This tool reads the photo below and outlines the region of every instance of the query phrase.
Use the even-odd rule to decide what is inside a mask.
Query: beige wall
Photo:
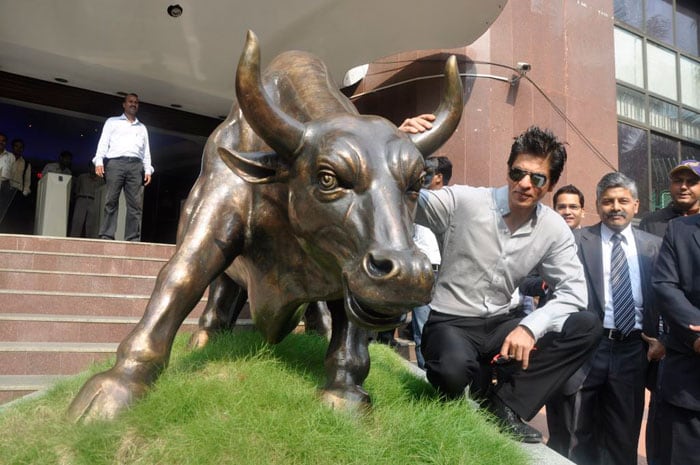
[[[463,120],[453,137],[437,154],[450,157],[455,167],[453,182],[477,185],[500,185],[505,183],[505,165],[513,137],[533,124],[549,128],[568,144],[569,159],[558,185],[573,183],[583,190],[587,201],[587,225],[597,221],[594,204],[595,185],[602,175],[617,167],[617,140],[615,94],[612,0],[558,0],[511,0],[487,33],[468,47],[446,51],[428,51],[405,53],[372,62],[367,76],[355,91],[356,95],[384,86],[416,77],[441,73],[447,52],[457,54],[461,72],[487,74],[512,78],[513,70],[486,62],[516,67],[517,62],[529,62],[533,68],[526,74],[534,83],[522,78],[514,87],[503,81],[481,78],[466,78],[466,102]],[[440,80],[422,80],[371,93],[354,99],[361,112],[381,114],[398,124],[407,116],[429,112],[437,106]],[[535,84],[555,103],[607,161],[603,161],[567,123],[536,88]],[[544,202],[552,203],[549,196]]]

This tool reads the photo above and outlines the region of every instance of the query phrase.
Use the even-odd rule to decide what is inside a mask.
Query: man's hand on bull
[[[502,356],[522,362],[523,371],[527,369],[529,365],[529,359],[531,351],[535,350],[535,339],[532,333],[525,326],[519,325],[510,332],[503,342],[500,352]]]
[[[415,117],[405,119],[404,122],[397,128],[400,130],[407,133],[414,134],[421,133],[432,128],[432,122],[435,121],[435,115],[431,114],[423,114]]]

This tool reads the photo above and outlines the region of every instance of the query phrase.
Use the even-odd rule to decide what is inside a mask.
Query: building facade
[[[449,156],[455,165],[454,182],[476,185],[497,185],[505,183],[505,165],[513,137],[533,124],[548,128],[568,143],[569,161],[558,185],[572,183],[582,189],[588,199],[587,210],[594,211],[595,185],[602,175],[617,168],[638,181],[641,202],[640,215],[663,206],[668,202],[668,171],[681,159],[700,157],[700,67],[698,60],[700,3],[690,0],[562,0],[557,2],[531,1],[510,1],[486,33],[470,46],[452,50],[432,50],[401,54],[373,62],[364,81],[354,90],[353,98],[362,112],[382,114],[398,124],[407,116],[428,112],[437,106],[440,85],[437,77],[448,54],[456,53],[464,79],[466,94],[464,117],[454,137],[440,151],[440,155]],[[589,225],[597,221],[597,214],[587,215]]]

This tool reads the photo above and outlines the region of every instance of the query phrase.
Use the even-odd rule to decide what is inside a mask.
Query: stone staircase
[[[0,234],[0,405],[44,389],[63,377],[84,371],[91,363],[109,358],[115,354],[117,346],[141,318],[154,287],[157,274],[175,250],[173,245],[56,237]],[[413,342],[402,338],[397,329],[392,345],[406,359],[415,362]],[[181,331],[192,332],[206,303],[206,294],[183,324]],[[249,314],[245,308],[236,326],[249,329],[252,325]]]
[[[78,373],[95,361],[106,359],[114,354],[119,343],[140,319],[153,289],[157,274],[175,250],[171,245],[0,234],[0,405],[44,388],[62,377]],[[205,305],[206,295],[189,316],[181,330],[192,332]]]

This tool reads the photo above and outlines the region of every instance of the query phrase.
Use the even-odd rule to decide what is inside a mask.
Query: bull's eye
[[[322,190],[333,190],[338,188],[338,181],[335,173],[328,171],[324,170],[319,172],[318,178],[318,182]]]

